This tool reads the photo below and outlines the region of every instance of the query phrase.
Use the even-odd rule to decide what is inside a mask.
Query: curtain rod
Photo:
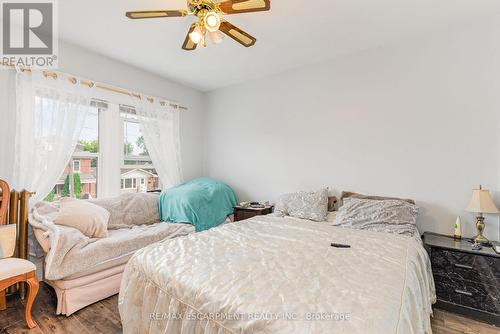
[[[93,87],[112,92],[130,96],[135,98],[142,99],[142,96],[138,93],[121,88],[115,87],[93,82],[94,81],[80,79],[80,83],[89,87],[89,88],[93,88]],[[179,104],[173,103],[167,101],[159,100],[160,105],[164,106],[168,103],[172,107],[176,109],[183,110],[188,110],[188,108]],[[54,79],[58,79],[58,75],[56,72],[45,70],[41,71],[45,77],[50,77]],[[31,67],[22,66],[18,68],[22,72],[31,72]],[[75,85],[79,80],[74,76],[69,76],[69,81]],[[16,69],[16,67],[12,65],[1,62],[0,63],[1,66],[7,67],[10,69]],[[154,98],[150,97],[147,97],[147,100],[152,103],[154,102]]]

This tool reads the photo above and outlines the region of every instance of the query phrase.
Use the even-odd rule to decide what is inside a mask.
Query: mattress
[[[333,227],[328,222],[314,222],[286,217],[257,216],[251,219],[151,245],[135,253],[126,266],[119,295],[119,307],[124,333],[303,333],[431,333],[430,320],[431,304],[436,300],[429,259],[422,245],[414,238],[378,232]],[[331,247],[332,242],[350,244],[351,248],[342,249]]]

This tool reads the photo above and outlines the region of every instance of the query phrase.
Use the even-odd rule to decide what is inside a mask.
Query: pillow
[[[407,202],[411,204],[415,204],[415,201],[411,199],[404,199],[393,197],[376,196],[370,195],[365,195],[353,192],[348,192],[344,191],[341,196],[341,200],[343,200],[347,198],[370,199],[375,200],[399,200]]]
[[[416,225],[418,210],[417,206],[406,201],[389,199],[385,200],[362,199],[354,198],[344,198],[344,204],[339,210],[333,225],[358,229],[379,231],[413,236],[417,232]]]
[[[327,219],[328,211],[328,189],[327,188],[312,192],[304,192],[304,191],[282,195],[279,200],[275,208],[274,215],[282,217],[286,216],[317,221],[324,221]]]
[[[103,238],[107,237],[107,227],[110,214],[106,209],[91,203],[87,201],[70,198],[62,198],[60,205],[60,210],[54,221],[55,224],[71,227],[79,230],[86,236],[92,238]]]

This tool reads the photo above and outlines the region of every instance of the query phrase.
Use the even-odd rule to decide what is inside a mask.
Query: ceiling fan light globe
[[[208,34],[210,39],[213,44],[218,44],[222,43],[224,36],[219,31],[215,31],[213,32],[209,32]]]
[[[200,43],[202,38],[200,34],[194,32],[190,34],[190,39],[191,39],[193,43],[198,44]]]
[[[189,35],[190,38],[193,43],[198,44],[202,41],[203,37],[202,32],[199,26],[197,26]]]
[[[215,12],[209,12],[204,16],[204,21],[206,29],[210,32],[215,32],[219,30],[221,23],[220,16]]]

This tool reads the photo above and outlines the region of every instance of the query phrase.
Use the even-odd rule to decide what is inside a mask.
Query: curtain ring
[[[128,91],[128,95],[132,98],[136,98],[140,100],[142,100],[142,98],[140,94],[135,93],[131,91]]]
[[[72,84],[76,84],[77,83],[77,79],[74,77],[70,77],[69,80]]]
[[[58,77],[57,73],[53,72],[44,71],[42,72],[45,78],[50,77],[54,79],[57,79]]]

